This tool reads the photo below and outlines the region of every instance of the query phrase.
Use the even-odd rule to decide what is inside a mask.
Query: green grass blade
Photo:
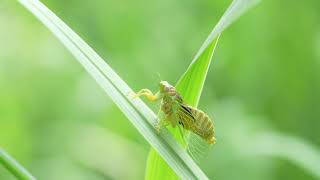
[[[199,56],[201,56],[203,53],[212,42],[230,25],[238,18],[248,10],[259,2],[261,1],[259,0],[233,0],[232,2],[218,22],[212,31],[202,45],[190,65],[190,68],[194,62],[198,60]]]
[[[134,92],[131,89],[112,69],[96,52],[92,49],[74,32],[52,12],[40,2],[36,0],[18,0],[24,6],[40,20],[66,47],[76,58],[79,62],[104,90],[140,133],[160,155],[177,174],[183,179],[208,179],[202,171],[192,159],[176,141],[168,131],[164,130],[158,135],[153,126],[157,122],[155,114],[139,99],[133,99],[127,95]]]
[[[13,174],[17,179],[26,180],[35,180],[35,178],[21,165],[5,151],[4,150],[0,148],[0,164],[1,164]]]
[[[260,0],[234,0],[225,12],[219,21],[201,47],[192,61],[190,65],[186,71],[181,77],[176,85],[177,89],[187,103],[192,106],[197,107],[202,91],[206,77],[211,61],[220,33],[225,29],[235,20],[239,17],[251,7],[256,4]],[[175,174],[162,159],[157,153],[154,149],[151,149],[148,159],[146,174],[146,179],[154,179],[158,180],[165,179],[179,179]],[[175,129],[169,128],[179,142],[183,145],[183,141],[180,135],[179,130]]]
[[[180,79],[176,85],[177,90],[178,90],[184,99],[188,104],[192,106],[197,107],[202,91],[208,70],[211,63],[211,60],[216,46],[219,38],[218,36],[215,41],[211,42],[207,48],[195,62],[190,66],[186,72]]]

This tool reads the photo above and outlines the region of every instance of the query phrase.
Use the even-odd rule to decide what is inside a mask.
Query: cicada
[[[160,119],[160,120],[156,126],[156,130],[160,131],[162,127],[168,124],[175,128],[177,126],[182,126],[183,129],[188,130],[196,134],[208,144],[215,144],[216,140],[215,135],[214,126],[212,121],[207,114],[200,110],[194,107],[188,105],[177,91],[175,87],[171,85],[166,81],[160,81],[160,90],[155,95],[148,89],[143,89],[136,93],[134,97],[145,96],[148,100],[153,101],[161,100],[161,111],[164,115],[164,118]]]

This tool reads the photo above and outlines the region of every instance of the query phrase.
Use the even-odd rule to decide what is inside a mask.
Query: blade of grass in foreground
[[[131,89],[112,69],[108,64],[73,31],[51,11],[40,2],[36,0],[20,0],[18,1],[37,17],[67,48],[110,97],[119,108],[127,117],[140,133],[160,155],[177,174],[181,179],[208,179],[202,171],[192,159],[167,130],[163,130],[159,135],[154,128],[157,121],[156,115],[139,99],[133,99],[127,95],[134,92]]]
[[[206,77],[211,61],[218,38],[220,33],[242,14],[251,7],[256,4],[260,0],[234,0],[228,8],[217,24],[207,38],[199,50],[185,73],[181,77],[176,85],[178,91],[182,96],[187,103],[192,106],[197,107],[202,91]],[[167,164],[157,153],[154,149],[151,149],[148,159],[146,173],[146,179],[153,179],[160,180],[165,178],[168,179],[179,179],[177,175],[173,172]],[[183,141],[179,134],[180,132],[176,129],[169,128],[169,129],[182,145]]]
[[[35,178],[21,165],[7,153],[7,152],[0,148],[0,164],[1,164],[13,174],[17,179],[28,180],[35,180]]]

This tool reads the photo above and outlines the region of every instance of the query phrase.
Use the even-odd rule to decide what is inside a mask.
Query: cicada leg
[[[158,116],[159,120],[155,126],[155,128],[159,134],[161,130],[163,127],[169,126],[167,125],[171,124],[169,122],[165,117],[165,116],[162,111],[159,111]]]
[[[143,89],[138,92],[139,93],[134,94],[133,98],[136,98],[141,96],[145,96],[148,100],[153,101],[155,101],[159,99],[159,95],[158,93],[154,94],[148,89]]]
[[[161,120],[156,124],[155,128],[158,133],[160,133],[162,128],[168,126],[166,125],[170,125],[164,120]]]

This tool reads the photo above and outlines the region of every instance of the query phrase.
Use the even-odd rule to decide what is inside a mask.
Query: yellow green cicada
[[[181,96],[177,91],[175,87],[171,85],[166,81],[160,81],[160,91],[154,95],[149,89],[143,89],[138,92],[134,97],[145,96],[149,100],[154,101],[161,100],[161,111],[164,115],[164,118],[160,120],[156,126],[156,128],[159,132],[162,127],[166,125],[171,124],[172,127],[176,127],[178,125],[182,126],[183,128],[192,132],[196,134],[204,140],[209,144],[214,144],[216,141],[214,127],[213,123],[206,113],[202,111],[190,106],[186,104]]]

